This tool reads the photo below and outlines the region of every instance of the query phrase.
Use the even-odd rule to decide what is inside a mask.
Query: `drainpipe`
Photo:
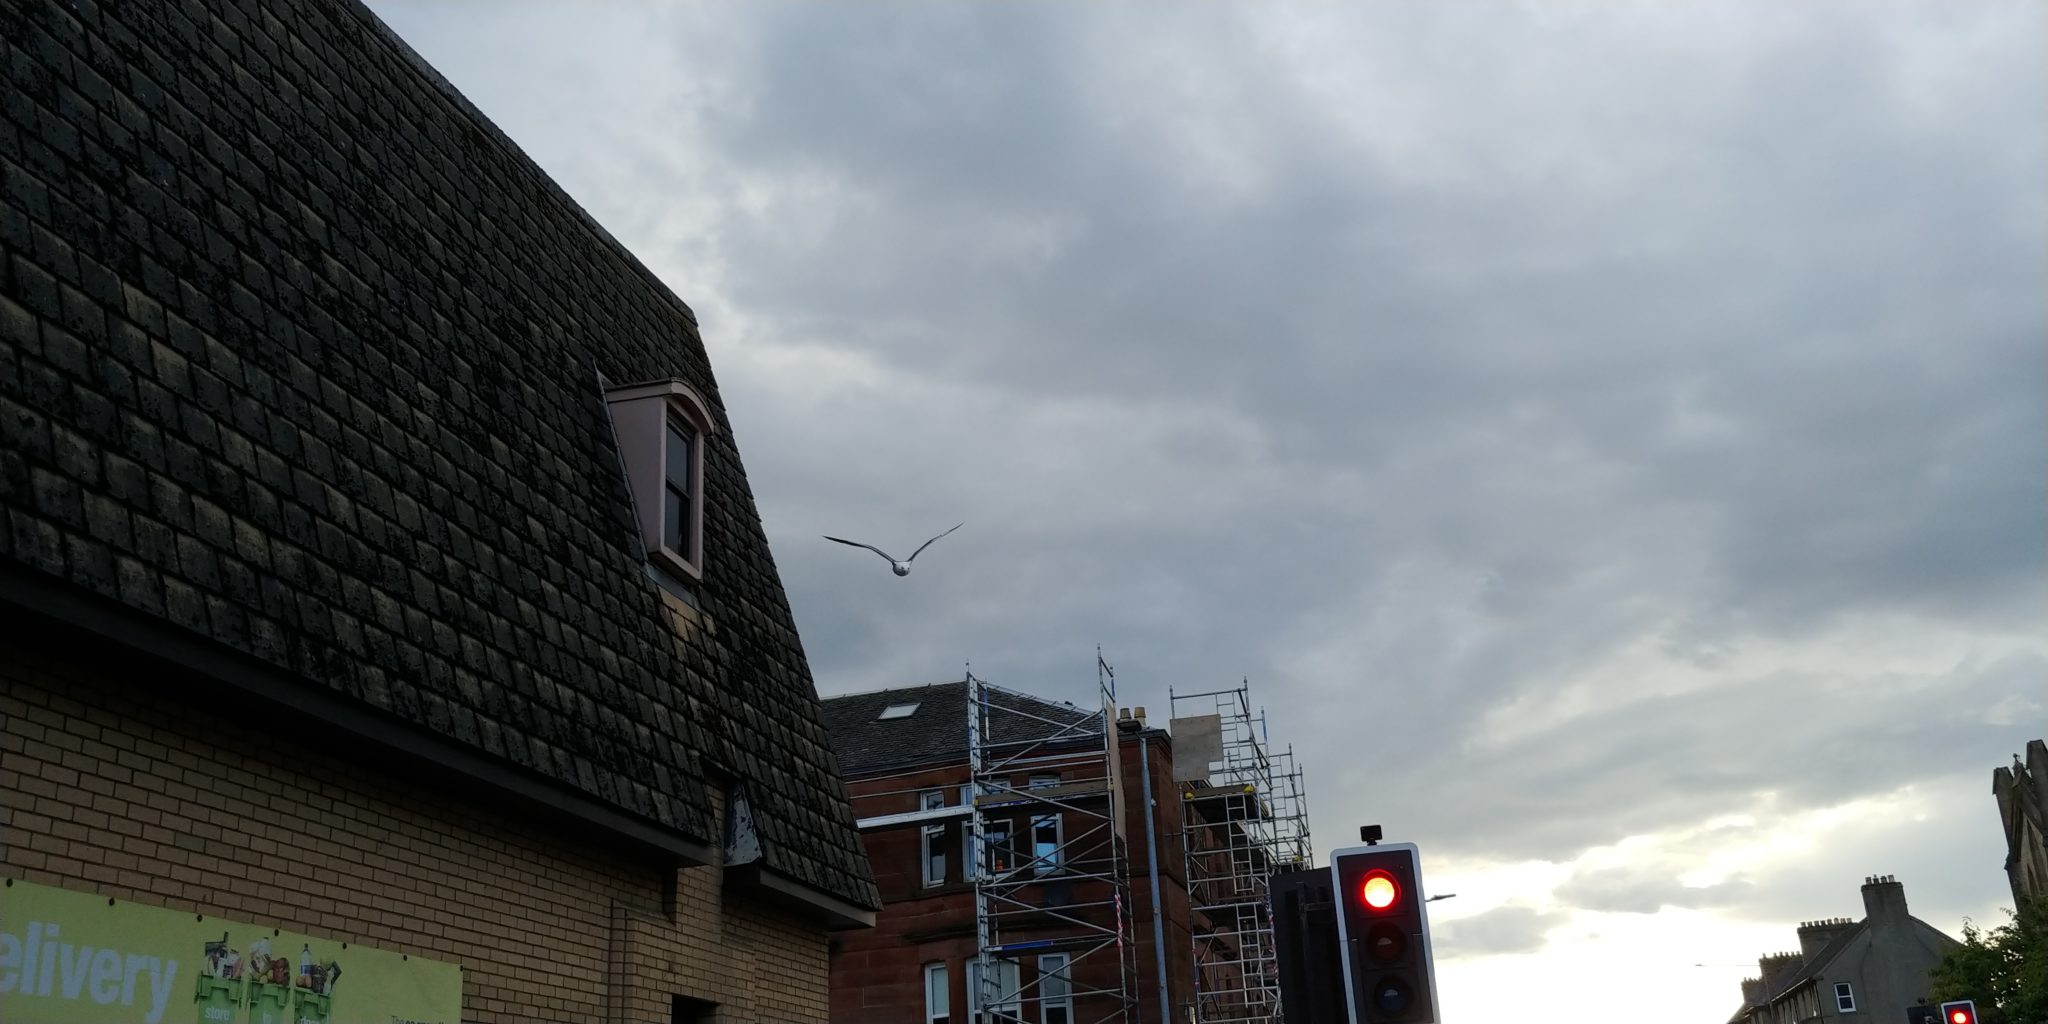
[[[1145,813],[1156,964],[1159,993],[1159,1011],[1161,1024],[1173,1024],[1168,991],[1168,975],[1164,942],[1164,920],[1155,825],[1156,805],[1153,788],[1150,783],[1149,760],[1149,740],[1141,724],[1138,737],[1141,769],[1141,784],[1145,794]]]

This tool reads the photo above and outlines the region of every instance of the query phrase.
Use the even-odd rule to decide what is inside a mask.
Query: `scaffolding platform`
[[[976,953],[969,966],[970,1018],[982,1024],[1038,1024],[1054,1006],[1065,1010],[1069,1024],[1102,1024],[1137,1021],[1135,944],[1132,940],[1130,866],[1125,838],[1125,795],[1118,786],[1120,759],[1113,675],[1098,657],[1098,702],[1092,707],[1050,701],[998,687],[968,674],[968,745],[971,776],[968,820],[976,911]]]
[[[1275,874],[1312,866],[1313,848],[1307,817],[1305,784],[1291,746],[1280,752],[1269,749],[1264,711],[1251,705],[1248,683],[1231,689],[1183,694],[1170,692],[1176,748],[1175,777],[1181,782],[1184,807],[1182,839],[1191,916],[1195,998],[1192,1017],[1196,1024],[1276,1024],[1282,1020],[1279,973],[1274,944],[1269,882]]]

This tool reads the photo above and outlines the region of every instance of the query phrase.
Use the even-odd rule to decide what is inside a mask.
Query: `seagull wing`
[[[919,553],[936,541],[964,526],[964,520],[963,522],[948,530],[928,540],[918,547],[905,562],[907,564],[915,559]]]
[[[867,549],[879,555],[893,564],[896,560],[890,555],[879,548],[872,545],[824,535],[824,539],[847,545]]]

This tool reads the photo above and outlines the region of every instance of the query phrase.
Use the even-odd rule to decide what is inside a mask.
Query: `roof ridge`
[[[953,680],[942,680],[929,683],[851,691],[820,697],[820,701],[831,701],[846,698],[870,696],[896,692],[905,692],[951,686],[964,686],[966,679],[957,679]]]

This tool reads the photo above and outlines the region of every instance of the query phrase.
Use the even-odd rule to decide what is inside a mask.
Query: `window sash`
[[[968,960],[968,998],[970,1015],[977,1024],[994,1024],[988,1019],[996,1014],[1011,1019],[1020,1016],[1018,1001],[1020,986],[1020,962],[1012,960],[995,960],[995,980],[997,993],[994,1001],[985,1008],[980,1005],[981,987],[980,960]]]
[[[1017,871],[1016,852],[1011,843],[1011,827],[1008,822],[990,824],[984,828],[984,851],[987,863],[982,868],[1000,879]]]
[[[978,874],[979,868],[979,860],[975,854],[972,824],[964,820],[961,829],[961,862],[963,866],[963,881],[973,882]],[[973,784],[960,785],[959,791],[961,804],[971,808],[973,799]]]
[[[950,997],[947,978],[947,965],[943,962],[935,962],[924,965],[924,982],[926,1021],[930,1024],[947,1024],[950,1018]]]
[[[1041,1024],[1071,1024],[1073,1016],[1071,979],[1066,973],[1070,963],[1069,954],[1046,954],[1038,958]]]
[[[922,884],[927,887],[942,885],[946,880],[945,826],[941,824],[925,825],[921,831]]]
[[[1835,984],[1835,998],[1839,1012],[1854,1012],[1855,1006],[1852,986],[1847,982]]]
[[[672,415],[667,420],[664,441],[663,507],[661,513],[664,545],[690,563],[698,560],[694,545],[696,534],[694,519],[696,504],[694,500],[698,433],[689,425]]]
[[[693,490],[694,464],[693,456],[696,434],[695,430],[675,417],[670,417],[667,423],[668,438],[664,456],[664,477],[667,485],[678,490],[687,496]]]
[[[1042,871],[1059,868],[1062,859],[1063,821],[1061,815],[1055,813],[1033,817],[1032,825],[1032,865],[1035,870]]]
[[[927,887],[942,885],[946,880],[945,825],[941,822],[923,825],[920,831],[920,852],[922,886]],[[932,789],[919,792],[919,809],[927,811],[943,808],[946,804],[946,792],[942,789]]]

